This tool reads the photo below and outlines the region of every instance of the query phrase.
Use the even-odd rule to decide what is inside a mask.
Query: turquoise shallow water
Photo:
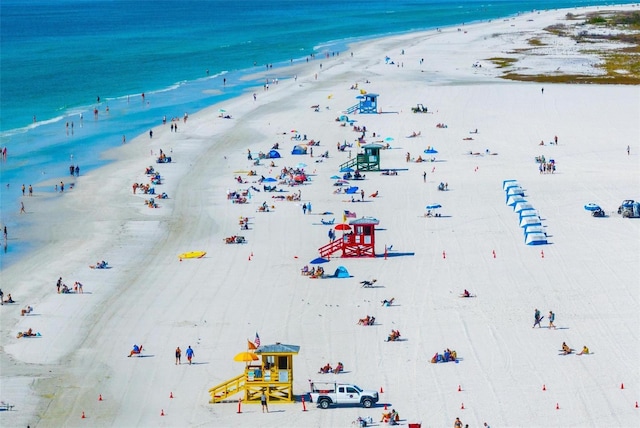
[[[82,173],[101,165],[100,153],[121,143],[123,133],[129,138],[147,131],[165,115],[170,117],[196,111],[214,103],[237,95],[257,82],[242,82],[240,78],[271,63],[274,67],[287,65],[291,61],[304,61],[309,54],[343,49],[349,42],[364,38],[498,18],[534,10],[613,4],[607,1],[593,0],[548,1],[476,0],[326,1],[275,0],[268,2],[251,1],[189,0],[178,2],[163,0],[5,0],[0,3],[0,145],[7,148],[9,156],[0,166],[0,216],[3,225],[18,226],[16,215],[21,184],[32,184],[37,191],[52,191],[37,185],[44,180],[66,175],[70,163],[80,163]],[[97,106],[101,109],[100,120],[94,122],[92,111]],[[144,92],[149,103],[142,103],[140,94]],[[108,116],[102,113],[108,104],[110,109]],[[230,83],[223,88],[222,76]],[[9,251],[20,251],[19,244]],[[65,131],[67,122],[73,133]]]

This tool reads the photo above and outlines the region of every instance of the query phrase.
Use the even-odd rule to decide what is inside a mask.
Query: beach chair
[[[14,406],[15,405],[12,405],[3,401],[1,401],[0,404],[0,410],[5,411],[9,411],[13,410]]]

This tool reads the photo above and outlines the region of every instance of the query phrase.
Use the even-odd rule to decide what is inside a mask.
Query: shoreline
[[[25,408],[34,408],[33,415],[41,415],[39,420],[18,418],[15,422],[49,426],[65,421],[69,425],[100,393],[110,397],[111,403],[100,410],[87,411],[99,426],[118,425],[148,425],[148,415],[157,413],[155,407],[161,405],[158,399],[143,400],[139,409],[126,402],[127,397],[135,397],[148,388],[157,389],[156,384],[168,389],[174,385],[191,405],[183,402],[172,409],[175,415],[188,413],[190,423],[215,420],[232,425],[249,423],[232,419],[230,405],[206,405],[206,388],[202,388],[202,378],[206,377],[206,384],[212,386],[227,377],[224,373],[238,371],[238,365],[227,363],[235,348],[243,348],[244,336],[251,336],[256,329],[270,340],[297,343],[304,342],[304,356],[298,357],[301,374],[296,374],[295,392],[304,391],[304,376],[327,359],[341,358],[336,351],[343,348],[355,353],[360,347],[374,351],[395,364],[401,364],[401,355],[390,353],[387,348],[371,347],[374,338],[367,333],[351,342],[352,335],[361,333],[342,326],[335,332],[327,325],[321,323],[318,344],[304,338],[304,329],[317,327],[307,319],[315,312],[324,311],[325,317],[337,316],[343,322],[348,315],[355,319],[364,310],[373,310],[377,301],[368,296],[364,297],[356,291],[349,289],[341,301],[351,309],[349,313],[337,313],[338,309],[327,309],[332,291],[317,289],[300,294],[294,292],[292,288],[307,287],[308,281],[299,284],[299,275],[293,276],[301,265],[317,255],[315,248],[326,242],[326,229],[309,225],[301,215],[297,204],[270,201],[277,207],[275,212],[262,217],[253,213],[253,208],[268,196],[264,194],[256,195],[248,210],[230,204],[223,197],[227,188],[234,186],[229,177],[236,175],[235,171],[256,168],[245,159],[247,147],[253,152],[267,149],[275,142],[287,148],[291,145],[290,130],[296,129],[322,141],[321,149],[331,151],[330,158],[320,163],[312,162],[313,158],[301,158],[313,168],[311,184],[302,188],[304,202],[313,200],[316,210],[323,211],[323,206],[334,212],[353,205],[340,203],[333,195],[326,197],[328,171],[333,171],[344,155],[335,151],[333,143],[345,140],[354,140],[357,134],[330,129],[330,125],[338,125],[332,119],[354,100],[356,93],[342,90],[355,83],[354,78],[368,90],[375,92],[382,86],[381,97],[383,111],[398,111],[398,115],[376,115],[370,118],[357,115],[358,121],[382,135],[395,139],[391,146],[400,146],[389,151],[389,162],[399,167],[404,167],[403,152],[407,150],[417,154],[414,142],[421,146],[433,144],[444,150],[450,161],[436,164],[433,170],[452,168],[447,164],[462,165],[459,169],[449,170],[449,178],[435,174],[429,177],[429,190],[416,188],[412,180],[422,181],[422,167],[410,163],[409,182],[403,182],[405,186],[412,188],[421,201],[444,197],[432,191],[432,180],[458,181],[458,192],[469,192],[475,175],[469,173],[475,163],[483,162],[481,169],[503,168],[505,173],[495,173],[504,179],[518,171],[509,164],[522,165],[522,155],[535,150],[539,135],[520,136],[525,142],[510,154],[502,152],[509,147],[502,141],[480,140],[478,146],[474,143],[459,147],[461,135],[467,135],[468,129],[481,128],[481,133],[499,137],[501,121],[490,118],[481,124],[468,122],[454,111],[455,104],[446,100],[451,96],[463,103],[465,95],[491,96],[493,90],[504,95],[500,88],[513,88],[515,98],[521,101],[531,99],[520,94],[530,88],[538,95],[540,85],[495,81],[495,71],[487,64],[483,70],[475,69],[470,72],[469,65],[475,61],[467,50],[461,59],[447,58],[438,52],[426,51],[429,55],[436,56],[444,63],[426,67],[426,75],[432,79],[423,94],[411,93],[409,87],[423,78],[425,72],[414,65],[424,52],[418,52],[427,40],[436,36],[450,40],[455,36],[464,36],[452,28],[441,33],[422,32],[417,35],[396,36],[356,44],[354,58],[345,55],[325,60],[317,80],[311,63],[295,82],[285,80],[265,91],[256,88],[257,101],[253,101],[250,90],[241,97],[211,106],[190,116],[177,140],[162,126],[155,127],[153,140],[142,134],[125,146],[108,151],[104,156],[113,157],[115,161],[82,177],[75,189],[64,197],[47,201],[39,214],[34,214],[33,235],[44,237],[49,244],[39,248],[25,260],[20,260],[3,271],[3,275],[13,290],[18,290],[21,297],[18,306],[32,303],[42,316],[28,319],[35,327],[48,330],[44,338],[37,343],[16,342],[13,333],[18,328],[24,327],[27,320],[2,311],[3,352],[0,363],[10,365],[8,372],[3,369],[3,382],[11,385],[30,371],[25,365],[38,365],[42,380],[36,381],[35,394],[24,390],[24,384],[15,388],[24,398]],[[383,227],[388,230],[380,239],[393,247],[415,247],[419,258],[426,258],[428,249],[411,237],[411,231],[403,230],[402,223],[408,221],[409,215],[392,220],[393,208],[380,207],[384,200],[356,206],[358,215],[384,213]],[[211,364],[199,372],[170,376],[165,380],[159,379],[157,373],[164,366],[162,354],[170,354],[171,349],[163,349],[167,343],[183,343],[187,338],[196,348],[196,354]],[[158,190],[167,192],[170,199],[157,201],[162,206],[156,210],[147,209],[139,196],[134,199],[130,196],[131,184],[145,179],[143,170],[147,160],[163,174],[165,182]],[[249,213],[254,217],[255,228],[246,247],[230,248],[217,246],[221,237],[237,229],[237,216]],[[144,365],[136,363],[136,369],[127,361],[119,362],[128,345],[143,340],[159,361]],[[535,268],[532,260],[520,260],[518,256],[533,253],[506,241],[488,236],[492,245],[502,247],[497,251],[511,262],[524,267],[527,271]],[[88,296],[56,296],[54,291],[55,277],[60,276],[84,283]],[[393,274],[374,261],[359,261],[350,267],[357,279],[371,274],[392,282]],[[401,315],[397,313],[396,321],[411,340],[401,350],[413,359],[418,351],[416,342],[428,340]],[[453,304],[436,305],[432,298],[417,292],[403,296],[409,315],[415,315],[415,305],[411,303],[411,297],[437,312]],[[490,159],[474,159],[461,156],[468,146],[478,150],[499,144],[500,155],[492,166]],[[224,306],[248,304],[260,307],[264,298],[270,306],[281,308],[279,313],[258,312],[252,315],[228,311]],[[441,110],[436,107],[435,116],[416,117],[406,112],[413,103],[420,102],[437,105],[435,100],[448,107]],[[503,201],[499,209],[478,205],[479,215],[475,220],[485,225],[482,232],[495,229],[496,225],[487,220],[488,216],[502,217]],[[206,248],[211,258],[203,259],[201,264],[175,261],[180,252]],[[567,164],[570,156],[575,156],[590,168],[597,160],[592,159],[591,152],[582,153],[575,147],[564,148],[564,144],[558,148]],[[386,67],[383,58],[392,50],[397,53],[403,45],[409,46],[404,57],[407,69],[404,75],[405,67]],[[358,382],[368,382],[366,373],[376,368],[361,358],[352,357],[351,364]],[[428,268],[410,268],[407,261],[399,258],[393,269],[410,269],[398,275],[405,281],[427,274]],[[375,182],[393,203],[414,207],[409,200],[392,195],[395,185],[389,182]],[[533,184],[538,171],[533,171],[533,175],[522,172],[532,192],[543,206],[546,194],[540,184]],[[347,415],[338,411],[331,415],[314,412],[314,423],[343,423]],[[510,28],[503,23],[482,23],[465,27],[471,36],[487,34],[485,28]],[[572,97],[579,97],[580,90],[615,94],[622,97],[622,92],[616,88],[578,88],[574,90],[560,85],[557,90],[571,91]],[[299,416],[293,417],[291,407],[283,406],[283,415],[270,424],[305,423]],[[557,225],[553,226],[560,247],[562,234],[561,224],[571,230],[570,226],[559,218],[549,204],[547,212]],[[459,134],[455,138],[445,129],[442,135],[433,133],[431,121],[443,121]],[[87,265],[96,259],[108,260],[113,269],[103,272],[88,270]],[[395,390],[395,398],[406,407],[418,408],[410,393]],[[161,148],[175,159],[171,164],[155,164],[151,151],[157,154]],[[634,257],[622,256],[623,270],[615,275],[622,277],[633,267]],[[467,271],[456,274],[451,267],[442,272],[462,282],[471,279]],[[565,178],[572,174],[570,169],[560,175],[560,182],[578,192],[581,187]],[[383,373],[382,377],[376,375],[375,381],[398,386],[390,377],[398,373]],[[426,135],[418,141],[406,140],[405,136],[420,128]],[[232,116],[231,120],[217,119],[217,110],[223,106]],[[445,246],[448,239],[438,238],[438,228],[429,232],[440,247]],[[541,128],[553,117],[531,114]],[[256,295],[258,285],[262,289],[284,294],[282,303],[280,295]],[[283,150],[283,159],[278,165],[299,161]],[[66,212],[66,218],[52,220],[49,212]],[[451,417],[452,403],[446,399],[447,422]],[[526,26],[526,17],[520,16],[513,20],[520,26]],[[115,339],[113,344],[101,343],[104,334]],[[561,258],[559,251],[550,246],[546,252]],[[224,290],[221,284],[232,284],[238,292]],[[309,107],[313,104],[320,104],[321,112],[313,113]],[[293,297],[309,302],[313,306],[310,310]],[[133,379],[133,384],[124,391],[122,382]],[[68,300],[60,302],[60,298],[84,298],[82,302]],[[259,423],[258,415],[247,415],[253,423]],[[466,259],[474,265],[479,262],[467,253]],[[139,302],[150,303],[138,314]],[[271,267],[274,263],[281,267],[275,276]],[[633,131],[633,127],[628,125],[617,133]],[[384,292],[401,293],[390,285]],[[637,343],[628,357],[638,355]],[[31,266],[33,260],[39,260],[37,272]],[[447,44],[438,44],[431,40],[439,49],[447,49]],[[352,63],[363,68],[360,72],[353,71]],[[562,300],[561,296],[555,296],[554,303],[558,306]],[[248,252],[256,255],[254,260],[246,260]],[[501,179],[494,177],[481,182],[497,182]],[[88,385],[83,383],[81,377],[94,380]],[[570,103],[571,97],[561,97],[562,103]],[[557,275],[562,266],[549,268]],[[451,333],[445,326],[438,324],[436,328]],[[388,330],[390,324],[386,322],[380,335]],[[608,174],[603,174],[608,183],[614,178]],[[366,183],[368,193],[373,190],[373,184]],[[632,318],[629,314],[622,314],[627,323]],[[371,85],[362,84],[363,79],[371,79]],[[409,45],[407,40],[416,38],[415,45]],[[218,317],[218,312],[228,316],[229,320]],[[441,274],[435,274],[439,281],[446,280]],[[37,400],[36,395],[54,398]],[[466,86],[468,91],[459,91],[458,86]],[[296,319],[295,314],[301,314],[308,318]],[[455,226],[468,231],[464,223]],[[441,294],[429,287],[430,291],[442,298]],[[197,288],[197,290],[177,289],[177,287]],[[45,374],[45,370],[53,370],[53,376]],[[428,265],[435,266],[435,261],[424,261]],[[148,375],[154,383],[142,380]],[[618,174],[630,174],[631,170],[624,170]],[[537,103],[536,108],[551,108]],[[518,311],[510,311],[508,316],[513,317]],[[247,270],[246,263],[251,263],[253,269]],[[473,373],[461,368],[469,376],[473,377]],[[288,232],[283,222],[295,232]],[[463,239],[459,244],[472,244]],[[397,117],[401,117],[404,123],[398,123]],[[87,215],[92,219],[91,223],[86,222]],[[213,281],[218,287],[208,287]],[[212,306],[202,303],[208,299]],[[268,168],[259,171],[269,174]],[[588,425],[590,419],[581,418]],[[424,397],[424,391],[419,391],[419,396]],[[420,124],[429,121],[429,127]],[[486,364],[479,365],[490,371]],[[637,298],[631,308],[638,305]],[[486,86],[496,87],[487,91]],[[243,299],[237,293],[246,294]],[[149,290],[149,285],[157,290]],[[406,414],[408,410],[399,410]],[[469,381],[476,383],[479,379]]]

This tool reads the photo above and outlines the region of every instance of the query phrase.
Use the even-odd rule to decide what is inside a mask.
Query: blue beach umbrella
[[[337,180],[341,179],[341,177],[337,175],[334,175],[330,177],[330,179],[334,179]]]
[[[295,166],[298,168],[303,168],[307,167],[307,164],[300,162],[302,163],[299,163]]]
[[[270,177],[268,177],[264,179],[263,182],[276,182],[277,180],[277,179]]]
[[[319,258],[316,258],[311,261],[310,260],[310,264],[320,264],[329,262],[329,260],[321,257],[317,257]]]
[[[389,142],[394,141],[394,138],[390,137],[387,137],[383,140]]]
[[[596,211],[601,209],[600,206],[594,203],[589,203],[584,206],[584,209],[588,211]]]
[[[439,204],[429,204],[431,205],[427,205],[426,208],[428,210],[437,209],[443,207]]]
[[[353,172],[354,170],[353,168],[349,167],[345,167],[340,169],[340,172]]]
[[[433,148],[429,148],[423,151],[425,152],[423,153],[428,154],[436,154],[439,152]]]

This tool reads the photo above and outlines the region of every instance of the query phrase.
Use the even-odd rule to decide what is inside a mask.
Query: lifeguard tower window
[[[371,235],[372,226],[357,226],[356,229],[356,234],[359,235]]]
[[[285,356],[278,356],[278,368],[281,369],[288,369],[288,358]]]

